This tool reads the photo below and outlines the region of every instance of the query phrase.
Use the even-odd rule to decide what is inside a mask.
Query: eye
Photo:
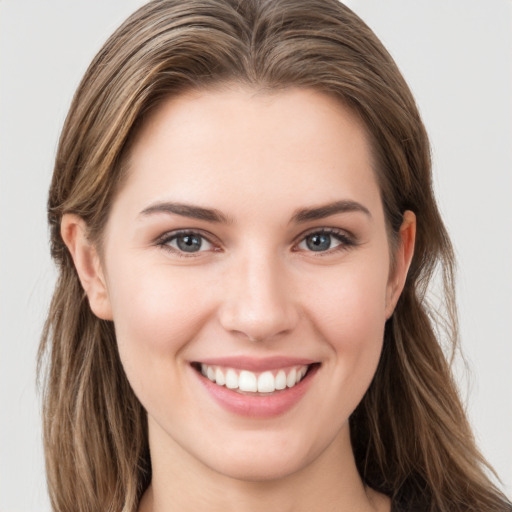
[[[330,229],[322,229],[322,230],[309,233],[301,240],[297,247],[301,250],[316,252],[324,252],[346,248],[355,245],[353,241],[345,234],[339,231]]]
[[[186,253],[188,254],[214,250],[214,245],[204,236],[198,232],[188,231],[184,231],[182,232],[176,232],[167,234],[158,241],[158,245],[166,249],[179,254],[182,253]]]

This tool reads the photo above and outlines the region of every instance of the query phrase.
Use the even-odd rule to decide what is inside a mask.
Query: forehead
[[[269,93],[241,87],[195,91],[167,99],[146,120],[133,142],[128,159],[128,176],[120,195],[128,193],[141,203],[167,198],[211,206],[211,201],[220,202],[225,208],[241,206],[233,200],[243,198],[244,204],[259,204],[263,209],[277,202],[286,205],[289,200],[315,204],[358,196],[359,200],[373,201],[379,195],[367,133],[358,116],[336,99],[317,91],[306,89],[290,89]]]

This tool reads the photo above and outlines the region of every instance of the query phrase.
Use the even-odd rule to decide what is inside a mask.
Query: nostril
[[[258,269],[253,272],[248,270],[235,278],[218,311],[218,316],[220,323],[225,330],[239,337],[243,335],[246,340],[253,342],[267,341],[285,333],[291,333],[297,326],[300,316],[296,299],[290,289],[290,285],[282,270],[273,267],[270,262],[263,270]]]
[[[253,343],[260,343],[274,340],[294,331],[297,325],[297,321],[293,317],[293,315],[289,315],[283,312],[283,314],[277,313],[265,315],[261,315],[261,318],[252,317],[248,315],[229,319],[229,321],[224,318],[220,321],[224,329],[241,340],[249,341]]]

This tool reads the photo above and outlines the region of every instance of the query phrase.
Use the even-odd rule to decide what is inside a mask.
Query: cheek
[[[355,348],[359,345],[363,345],[374,340],[374,334],[382,334],[385,321],[386,295],[388,271],[385,262],[376,262],[372,265],[356,265],[333,271],[332,275],[327,278],[322,279],[320,286],[309,286],[310,303],[315,312],[316,323],[325,333],[327,339]]]
[[[195,337],[210,314],[209,300],[202,292],[204,283],[199,280],[190,280],[186,273],[170,269],[164,265],[140,268],[133,264],[129,270],[120,265],[111,274],[109,292],[112,308],[117,341],[121,359],[128,377],[134,389],[140,387],[150,373],[155,377],[161,376],[166,382],[175,372],[170,371],[174,358],[187,343]]]
[[[386,265],[381,263],[371,266],[352,267],[348,272],[341,272],[332,278],[330,285],[319,287],[310,300],[311,312],[314,323],[328,346],[331,356],[328,363],[333,365],[332,371],[335,376],[335,386],[343,395],[351,397],[350,407],[354,408],[363,396],[372,379],[377,367],[381,352],[386,318],[385,309],[386,286],[388,273]]]

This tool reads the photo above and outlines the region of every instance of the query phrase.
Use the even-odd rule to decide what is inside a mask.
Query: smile
[[[283,390],[287,388],[292,388],[300,382],[306,374],[310,365],[302,365],[270,371],[270,370],[258,373],[245,369],[239,369],[201,364],[200,368],[203,375],[213,382],[220,386],[224,386],[229,389],[243,392],[262,393],[272,393]]]
[[[209,396],[223,409],[234,414],[251,418],[269,418],[284,414],[294,408],[300,401],[310,387],[322,364],[315,362],[293,358],[274,358],[263,360],[256,360],[249,358],[223,358],[191,363],[191,367]]]

